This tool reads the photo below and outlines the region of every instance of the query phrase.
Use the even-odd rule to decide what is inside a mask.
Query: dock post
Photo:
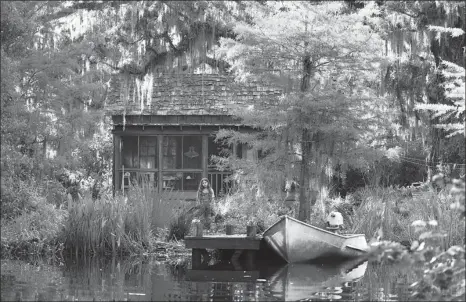
[[[232,235],[233,233],[233,225],[229,224],[227,224],[226,227],[226,235]]]
[[[203,249],[193,248],[192,251],[192,268],[195,269],[199,268],[201,266],[202,262],[202,257]],[[195,236],[198,237],[203,237],[203,224],[200,222],[196,222],[195,225]]]
[[[196,237],[203,237],[203,226],[201,222],[197,222],[196,225]]]
[[[255,270],[255,265],[256,251],[254,250],[246,250],[245,259],[245,263],[247,270]]]
[[[246,265],[247,269],[252,270],[253,270],[254,266],[255,258],[256,251],[252,250],[247,250],[246,253]],[[248,225],[247,228],[247,237],[255,237],[256,235],[256,225]]]
[[[247,228],[247,237],[254,237],[256,234],[256,226],[254,225],[248,225]]]
[[[200,267],[202,263],[202,249],[198,249],[194,248],[192,250],[192,269],[196,269]]]

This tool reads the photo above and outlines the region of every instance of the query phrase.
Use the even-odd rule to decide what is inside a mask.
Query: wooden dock
[[[202,265],[203,262],[206,263],[211,259],[206,249],[234,250],[231,260],[233,265],[238,265],[238,258],[244,253],[246,256],[246,260],[248,264],[252,264],[254,262],[256,253],[259,249],[262,236],[256,234],[256,227],[248,227],[247,234],[231,234],[231,228],[227,228],[227,234],[203,235],[202,227],[199,226],[195,236],[189,236],[185,237],[185,246],[192,249],[192,265],[193,269],[198,268]]]
[[[187,248],[198,249],[220,249],[235,250],[239,249],[248,250],[258,250],[260,245],[260,241],[263,240],[261,236],[248,237],[247,235],[239,234],[229,235],[219,234],[217,235],[205,235],[201,237],[191,236],[185,237],[185,245]]]

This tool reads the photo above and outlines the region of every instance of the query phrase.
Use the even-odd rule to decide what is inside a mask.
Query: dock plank
[[[186,248],[201,249],[230,249],[234,250],[238,249],[253,250],[259,250],[262,238],[261,236],[249,237],[245,235],[236,235],[206,235],[202,237],[198,237],[192,236],[185,237],[185,244]]]

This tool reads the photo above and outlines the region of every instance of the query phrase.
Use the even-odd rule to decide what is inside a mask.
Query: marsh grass
[[[183,203],[176,192],[158,192],[156,188],[144,183],[138,186],[131,186],[125,195],[118,195],[114,197],[110,195],[103,196],[99,199],[93,200],[89,194],[85,195],[83,199],[77,202],[68,202],[69,218],[63,235],[66,249],[76,254],[139,254],[146,251],[150,251],[154,247],[157,232],[168,227],[170,223],[175,217],[175,210]]]
[[[388,240],[401,242],[406,241],[411,242],[417,239],[419,234],[414,232],[414,230],[411,226],[412,222],[418,220],[437,220],[438,224],[438,228],[446,233],[444,240],[445,247],[457,244],[463,244],[465,234],[464,227],[464,223],[457,214],[456,211],[450,209],[451,199],[448,195],[441,192],[438,193],[430,189],[426,188],[413,195],[400,189],[378,187],[380,188],[365,188],[357,192],[359,206],[351,206],[355,202],[351,198],[345,199],[336,199],[329,202],[328,210],[340,210],[344,217],[349,233],[364,233],[367,239],[372,238],[380,226],[382,226],[383,234],[383,240]]]

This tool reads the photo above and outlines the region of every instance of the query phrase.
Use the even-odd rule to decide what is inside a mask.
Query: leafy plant
[[[444,239],[448,234],[449,230],[441,227],[437,220],[417,220],[412,223],[413,231],[418,234],[418,240],[414,241],[408,251],[398,243],[387,241],[379,242],[373,246],[370,256],[381,261],[400,262],[408,264],[414,269],[418,277],[418,281],[411,284],[412,294],[416,298],[424,300],[434,300],[445,299],[462,301],[465,297],[465,245],[464,238],[465,216],[465,181],[457,179],[452,181],[449,204],[451,209],[455,211],[457,216],[461,219],[462,229],[462,239],[463,241],[449,247],[444,246]]]

